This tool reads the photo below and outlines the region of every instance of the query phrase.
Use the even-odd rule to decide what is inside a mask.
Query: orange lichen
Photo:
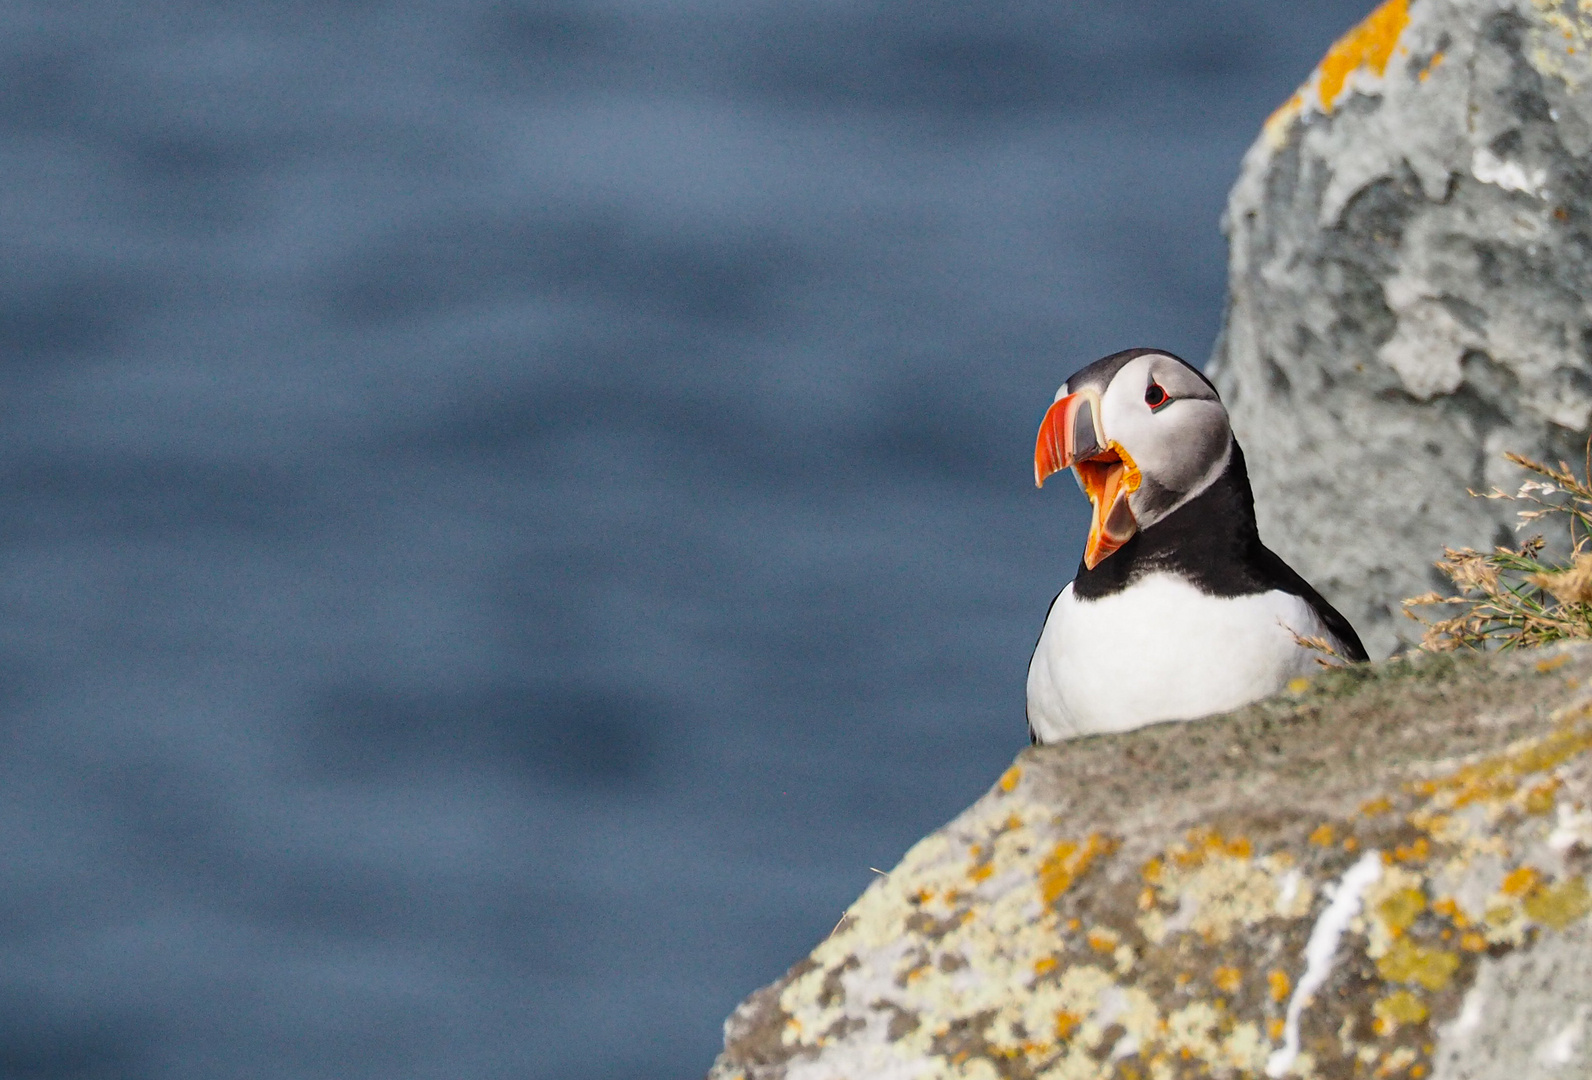
[[[1226,838],[1217,830],[1205,828],[1196,828],[1188,831],[1184,844],[1174,845],[1167,853],[1170,860],[1179,869],[1190,869],[1202,865],[1212,856],[1223,855],[1233,858],[1246,859],[1253,857],[1253,847],[1251,841],[1245,837]],[[1163,868],[1159,860],[1153,859],[1143,869],[1144,876],[1153,883],[1159,879]]]
[[[998,782],[999,789],[1008,794],[1015,790],[1022,776],[1022,769],[1017,766],[1012,766],[1003,774]]]
[[[1427,80],[1433,71],[1442,63],[1445,57],[1445,53],[1441,51],[1434,53],[1423,69],[1418,74],[1419,81],[1423,82]]]
[[[1384,73],[1402,32],[1409,22],[1408,0],[1387,0],[1358,25],[1334,44],[1318,66],[1319,76],[1318,90],[1321,107],[1327,114],[1332,111],[1350,75],[1361,68],[1370,68],[1379,76]]]
[[[1335,832],[1332,824],[1324,823],[1316,828],[1310,835],[1308,839],[1310,843],[1318,846],[1327,847],[1333,845],[1335,838]]]
[[[1541,880],[1541,873],[1531,866],[1521,866],[1505,876],[1500,886],[1500,891],[1508,896],[1517,897],[1524,897],[1533,891]]]
[[[1086,940],[1090,947],[1099,953],[1112,953],[1120,942],[1120,936],[1110,929],[1102,927],[1095,927],[1090,929],[1086,936]]]
[[[1291,991],[1292,986],[1290,978],[1286,972],[1280,969],[1273,969],[1267,976],[1270,995],[1274,1001],[1281,1003],[1287,999]]]
[[[1441,779],[1419,782],[1411,786],[1417,794],[1440,797],[1447,805],[1458,808],[1480,801],[1507,799],[1515,795],[1523,779],[1533,774],[1543,773],[1592,748],[1592,729],[1584,723],[1590,712],[1584,707],[1568,718],[1553,732],[1522,749],[1464,767]]]
[[[1469,924],[1469,920],[1452,897],[1445,897],[1433,902],[1432,907],[1434,913],[1449,920],[1458,928],[1462,929]]]
[[[1216,969],[1213,975],[1213,982],[1221,990],[1226,993],[1236,993],[1242,985],[1243,977],[1240,969],[1232,966],[1221,966]]]
[[[993,872],[993,865],[987,862],[973,866],[969,871],[968,875],[974,882],[980,882],[990,877]]]
[[[1055,1019],[1055,1036],[1057,1040],[1065,1040],[1075,1031],[1082,1022],[1082,1017],[1066,1011],[1057,1011]]]
[[[1043,957],[1034,963],[1034,972],[1036,976],[1043,975],[1056,968],[1058,963],[1057,959],[1052,956]]]
[[[1392,802],[1387,797],[1378,797],[1363,804],[1360,808],[1360,813],[1364,816],[1375,816],[1389,812],[1392,808]]]
[[[1430,845],[1426,837],[1419,837],[1411,845],[1401,845],[1396,847],[1393,854],[1395,859],[1400,862],[1413,863],[1425,862],[1430,856]]]
[[[1039,867],[1041,893],[1046,905],[1053,904],[1089,867],[1094,860],[1115,850],[1116,842],[1098,833],[1093,833],[1081,844],[1066,840],[1059,842]]]

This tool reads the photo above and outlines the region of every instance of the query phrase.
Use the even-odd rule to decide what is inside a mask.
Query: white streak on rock
[[[1540,1047],[1536,1056],[1541,1063],[1553,1066],[1568,1064],[1576,1055],[1576,1046],[1580,1039],[1583,1019],[1579,1011],[1576,1016],[1558,1032]]]
[[[1527,193],[1540,197],[1544,195],[1547,176],[1546,170],[1538,168],[1528,171],[1518,162],[1499,158],[1485,147],[1477,147],[1472,155],[1471,170],[1476,179],[1505,189]]]
[[[1585,847],[1592,847],[1592,815],[1562,802],[1557,806],[1557,824],[1546,840],[1547,846],[1554,852],[1562,855],[1578,844]]]
[[[1466,1036],[1479,1026],[1484,1014],[1483,1009],[1486,995],[1480,988],[1474,988],[1465,997],[1462,1008],[1452,1027],[1454,1035]]]
[[[1281,884],[1276,905],[1277,909],[1285,909],[1297,897],[1302,879],[1302,875],[1296,868],[1286,874]]]
[[[1341,937],[1361,909],[1361,899],[1366,889],[1380,878],[1382,871],[1381,853],[1370,849],[1343,877],[1332,900],[1316,921],[1305,949],[1306,969],[1295,989],[1287,1008],[1283,1046],[1271,1054],[1266,1065],[1266,1075],[1274,1079],[1284,1076],[1292,1066],[1299,1052],[1299,1022],[1302,1012],[1330,974]]]

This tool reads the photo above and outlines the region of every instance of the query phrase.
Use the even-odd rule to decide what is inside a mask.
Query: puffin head
[[[1226,411],[1213,387],[1197,369],[1168,352],[1136,348],[1105,357],[1076,372],[1061,386],[1040,427],[1035,452],[1035,480],[1039,487],[1052,474],[1070,467],[1094,507],[1084,564],[1091,570],[1140,530],[1147,529],[1202,492],[1222,474],[1231,457],[1234,440]]]

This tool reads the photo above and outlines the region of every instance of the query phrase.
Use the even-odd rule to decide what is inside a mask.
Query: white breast
[[[1319,670],[1315,651],[1300,645],[1294,636],[1326,636],[1326,629],[1303,598],[1279,591],[1233,598],[1207,596],[1180,577],[1158,572],[1140,579],[1119,593],[1095,600],[1076,600],[1070,583],[1053,604],[1029,668],[1027,692],[1029,722],[1042,743],[1090,734],[1125,731],[1159,721],[1190,719],[1236,708],[1281,690],[1290,679]]]

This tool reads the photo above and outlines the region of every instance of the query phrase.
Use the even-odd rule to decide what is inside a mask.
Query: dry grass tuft
[[[1302,635],[1289,628],[1295,642],[1299,647],[1309,649],[1319,654],[1314,657],[1316,663],[1324,667],[1338,667],[1350,663],[1349,659],[1341,654],[1337,648],[1324,636],[1312,635]]]
[[[1592,637],[1592,551],[1584,550],[1592,536],[1592,443],[1588,443],[1588,461],[1580,478],[1562,460],[1556,468],[1511,452],[1506,458],[1539,478],[1526,480],[1513,495],[1498,489],[1474,496],[1522,503],[1517,529],[1559,516],[1569,533],[1571,556],[1567,566],[1542,561],[1545,539],[1538,534],[1514,549],[1500,547],[1487,554],[1470,549],[1446,549],[1437,566],[1453,583],[1457,593],[1445,597],[1435,591],[1403,601],[1406,613],[1427,625],[1421,648],[1438,652],[1466,648],[1508,648],[1539,645],[1563,639]],[[1447,604],[1455,613],[1435,622],[1414,614],[1412,609]]]

